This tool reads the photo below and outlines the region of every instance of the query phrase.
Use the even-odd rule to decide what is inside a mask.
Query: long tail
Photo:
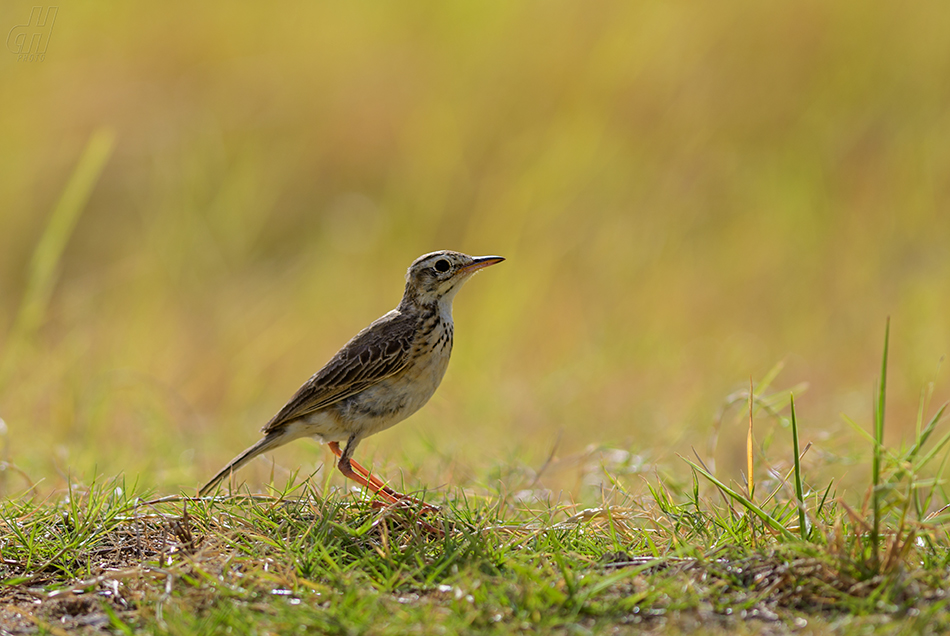
[[[206,496],[212,492],[220,482],[239,469],[260,454],[291,441],[284,430],[269,433],[255,444],[244,451],[232,460],[199,490],[199,496]]]

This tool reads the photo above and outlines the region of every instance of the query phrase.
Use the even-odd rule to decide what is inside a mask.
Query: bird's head
[[[409,302],[422,306],[430,305],[434,303],[450,303],[461,286],[476,272],[482,268],[502,262],[504,258],[497,256],[489,256],[473,257],[459,252],[444,250],[423,255],[416,259],[408,269],[406,277],[407,282],[403,303]]]

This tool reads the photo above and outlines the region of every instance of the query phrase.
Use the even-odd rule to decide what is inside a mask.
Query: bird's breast
[[[426,404],[438,387],[447,369],[453,342],[453,326],[436,315],[422,322],[410,353],[410,361],[404,369],[338,404],[337,408],[342,419],[359,423],[366,431],[367,435],[383,430],[410,416]]]

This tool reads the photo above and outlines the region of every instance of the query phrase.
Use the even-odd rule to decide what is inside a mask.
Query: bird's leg
[[[414,504],[423,508],[423,512],[438,512],[437,508],[418,499],[398,492],[389,487],[377,477],[373,475],[356,461],[350,458],[353,438],[351,437],[345,450],[341,451],[337,442],[330,442],[328,445],[332,452],[339,458],[338,467],[345,477],[350,478],[385,499],[390,503],[404,502]]]
[[[388,486],[380,479],[361,466],[356,460],[348,459],[347,464],[350,469],[349,474],[343,468],[343,453],[340,449],[340,445],[336,442],[330,442],[328,445],[333,454],[340,458],[340,472],[354,481],[377,493],[383,493],[383,497],[392,501],[398,501],[405,496],[397,492]],[[349,476],[355,473],[355,477]]]

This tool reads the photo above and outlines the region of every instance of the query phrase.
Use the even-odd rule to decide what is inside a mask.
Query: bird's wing
[[[416,318],[394,310],[379,319],[358,334],[349,342],[321,369],[298,389],[296,393],[262,429],[263,434],[269,433],[283,424],[333,404],[362,391],[399,372],[408,365],[414,337],[417,331]]]

